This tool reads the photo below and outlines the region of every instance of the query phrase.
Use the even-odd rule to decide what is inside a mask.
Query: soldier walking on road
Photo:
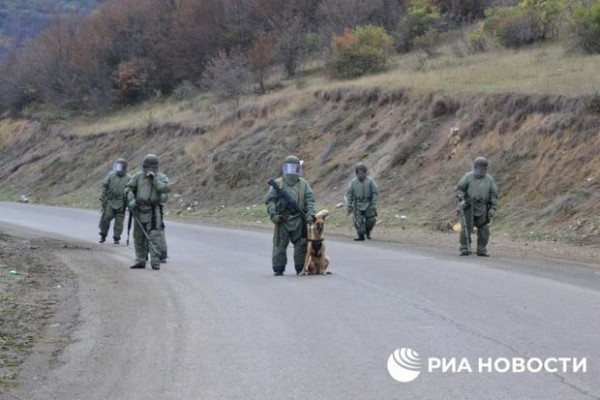
[[[125,188],[129,178],[127,174],[127,160],[120,158],[113,163],[112,170],[106,177],[102,184],[102,191],[100,197],[102,212],[101,218],[99,224],[100,243],[104,243],[109,230],[111,221],[114,219],[113,234],[114,243],[119,245],[122,232],[123,233],[126,204]]]
[[[355,168],[356,177],[351,181],[345,194],[345,198],[348,215],[353,214],[354,225],[357,232],[357,237],[353,240],[360,241],[365,241],[365,235],[367,239],[371,239],[371,233],[376,223],[377,211],[378,190],[377,185],[374,179],[368,176],[368,170],[366,164],[360,163]]]
[[[135,219],[134,238],[136,257],[135,264],[130,268],[145,268],[149,252],[152,269],[160,269],[162,243],[163,219],[161,203],[166,201],[166,195],[170,190],[170,184],[167,176],[159,172],[159,159],[153,154],[148,154],[143,158],[142,170],[133,175],[127,184],[127,197],[129,209]]]
[[[487,172],[489,164],[487,160],[481,156],[474,160],[473,171],[466,173],[459,182],[456,189],[456,195],[459,201],[458,211],[464,213],[463,224],[460,236],[460,255],[465,256],[470,254],[469,244],[472,231],[475,226],[477,229],[477,246],[476,255],[481,256],[488,257],[487,246],[490,236],[490,223],[497,210],[498,196],[498,190],[493,178]]]
[[[307,223],[312,220],[315,213],[315,201],[313,192],[308,182],[301,177],[302,166],[300,160],[294,156],[288,156],[285,160],[282,168],[283,176],[276,179],[274,184],[278,187],[270,187],[266,199],[266,205],[269,216],[275,227],[273,238],[272,267],[275,276],[283,275],[287,262],[286,250],[290,242],[294,245],[294,262],[296,273],[299,274],[303,269],[307,248]]]

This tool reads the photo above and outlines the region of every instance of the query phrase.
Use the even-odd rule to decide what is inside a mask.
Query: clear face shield
[[[301,160],[299,164],[295,163],[284,163],[282,169],[284,175],[292,175],[301,176],[302,174],[302,166],[303,162]]]
[[[473,167],[473,171],[475,176],[480,177],[482,177],[486,175],[487,173],[488,167],[486,166],[475,164]]]
[[[126,165],[120,162],[115,162],[114,164],[113,162],[112,170],[118,174],[120,175],[124,175],[126,171]]]
[[[366,179],[367,175],[367,170],[365,169],[358,169],[356,172],[356,174],[357,178],[361,181],[363,181]]]

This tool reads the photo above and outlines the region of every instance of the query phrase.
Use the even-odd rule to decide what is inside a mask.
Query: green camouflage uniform
[[[160,207],[162,224],[162,228],[160,231],[161,235],[160,236],[160,250],[161,254],[160,258],[161,262],[166,263],[168,256],[165,227],[164,220],[163,215],[164,217],[164,205],[168,200],[168,194],[164,193],[160,195]]]
[[[277,193],[272,186],[267,193],[266,204],[268,213],[275,225],[273,240],[272,265],[274,273],[283,273],[287,262],[286,250],[290,241],[294,246],[294,263],[297,274],[302,270],[306,255],[307,247],[307,240],[306,223],[300,214],[287,204]],[[310,222],[315,214],[315,201],[313,192],[307,181],[299,177],[295,180],[281,177],[276,180],[277,185],[291,196],[305,213]]]
[[[99,225],[100,233],[102,240],[106,237],[110,228],[110,224],[113,219],[115,220],[113,228],[113,238],[116,242],[120,240],[123,230],[126,205],[125,187],[129,179],[128,175],[119,176],[116,171],[111,171],[106,177],[102,184],[102,192],[100,198],[103,210]]]
[[[489,223],[492,216],[496,213],[498,200],[498,190],[493,178],[488,173],[480,177],[473,172],[469,172],[462,177],[457,186],[456,195],[461,202],[464,201],[464,208],[463,210],[467,226],[463,226],[460,235],[460,249],[461,253],[466,252],[468,248],[467,243],[467,233],[470,237],[474,227],[477,227],[477,255],[487,255],[487,245],[489,241],[490,235]]]
[[[345,196],[347,209],[349,213],[353,213],[354,225],[358,235],[359,239],[364,239],[365,234],[370,239],[370,234],[376,223],[377,210],[378,190],[377,185],[374,179],[367,176],[362,182],[357,176],[350,182]]]
[[[163,247],[162,243],[163,220],[163,216],[161,212],[161,195],[167,194],[170,190],[170,184],[167,176],[159,172],[157,172],[154,178],[146,177],[144,172],[140,171],[133,175],[127,184],[127,197],[129,204],[129,208],[133,210],[142,224],[157,252],[148,244],[146,239],[138,224],[134,221],[134,231],[133,236],[135,245],[136,257],[135,265],[145,265],[149,252],[152,268],[158,268]],[[163,196],[162,201],[166,200]]]

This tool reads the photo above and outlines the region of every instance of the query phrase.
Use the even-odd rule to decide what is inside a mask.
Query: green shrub
[[[538,42],[555,37],[558,35],[558,28],[559,20],[565,9],[565,5],[564,0],[521,0],[519,3],[519,7],[527,16],[531,22],[534,36]]]
[[[487,51],[488,47],[488,41],[486,32],[484,30],[484,24],[480,23],[477,28],[471,31],[466,33],[467,50],[471,53],[479,53]]]
[[[347,29],[344,34],[340,36],[334,35],[331,41],[331,56],[329,64],[330,73],[336,78],[347,79],[355,78],[366,74],[380,72],[385,70],[388,60],[392,50],[392,39],[382,27],[370,25],[361,27],[357,27],[353,30]]]
[[[497,39],[499,43],[505,47],[516,48],[542,41],[555,37],[558,33],[558,25],[559,19],[565,7],[562,0],[521,0],[518,6],[498,8],[487,11],[483,27],[484,32]]]
[[[414,38],[412,44],[414,49],[422,51],[426,53],[429,57],[433,57],[438,55],[438,48],[441,40],[439,31],[433,30],[429,30],[422,35]]]
[[[572,44],[575,50],[582,51],[589,54],[596,54],[600,53],[600,0],[596,0],[586,8],[582,6],[574,8],[571,24],[571,29],[573,33],[573,40]]]
[[[396,49],[401,52],[409,52],[413,47],[415,38],[422,36],[429,31],[436,30],[436,26],[440,20],[440,13],[437,7],[433,6],[426,0],[415,0],[412,3],[405,16],[400,21],[396,41]]]
[[[533,25],[532,21],[520,7],[507,7],[494,9],[486,12],[486,18],[483,24],[483,32],[494,38],[504,47],[515,48],[534,43],[536,40],[534,33]]]

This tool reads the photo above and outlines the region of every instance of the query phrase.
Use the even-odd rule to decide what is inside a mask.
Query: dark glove
[[[373,213],[375,217],[378,215],[377,212],[377,208],[374,206],[370,207],[372,208]]]
[[[488,215],[487,213],[488,219],[492,220],[491,219],[495,216],[496,211],[494,209],[490,209],[489,211],[488,209]]]
[[[275,215],[270,216],[271,223],[278,224],[282,222],[281,217],[277,214],[273,214]]]
[[[154,171],[150,171],[146,173],[146,176],[151,179],[153,179],[155,176],[156,175]]]

